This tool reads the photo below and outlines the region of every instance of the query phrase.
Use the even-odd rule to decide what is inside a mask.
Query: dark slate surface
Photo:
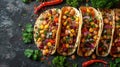
[[[55,56],[57,55],[51,56],[49,57],[48,61],[45,61],[45,63],[42,63],[38,61],[33,61],[25,57],[23,52],[24,52],[25,49],[29,48],[33,49],[37,49],[34,43],[32,44],[24,44],[22,40],[21,39],[21,34],[22,28],[24,28],[26,23],[32,23],[34,26],[35,18],[31,17],[33,14],[33,9],[35,2],[30,2],[32,3],[26,4],[22,3],[22,0],[0,0],[0,67],[48,67],[50,66],[46,63],[49,61]],[[79,57],[77,55],[77,59],[73,61],[70,57],[68,57],[68,61],[71,62],[80,64],[79,65],[79,67],[81,67],[81,64],[82,62],[87,60],[91,58],[87,58]],[[100,58],[98,59],[103,59],[108,61],[111,59],[108,57],[104,58]],[[59,7],[59,8],[63,6],[61,5],[65,5],[64,3],[56,6],[53,6],[55,7]],[[20,24],[23,27],[19,27]],[[53,7],[52,5],[51,7],[48,8],[53,8]],[[101,65],[97,67],[102,67]]]

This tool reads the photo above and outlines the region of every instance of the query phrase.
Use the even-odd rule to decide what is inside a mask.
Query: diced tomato
[[[83,28],[82,31],[83,32],[87,32],[88,31],[87,28]]]
[[[65,36],[65,34],[63,33],[61,33],[61,36]]]
[[[97,28],[93,28],[94,31],[95,29],[95,31],[99,29]]]
[[[49,42],[53,43],[51,44],[55,43],[55,40],[49,39]]]
[[[99,21],[100,20],[94,19],[94,23],[96,23],[96,25]]]
[[[88,9],[91,11],[93,11],[93,9],[91,8]]]
[[[96,12],[92,11],[91,12],[92,17],[95,17],[95,13]]]
[[[102,51],[102,47],[99,47],[98,50],[101,51]]]
[[[39,48],[42,49],[44,48],[44,45],[40,45]]]
[[[111,51],[112,54],[116,53],[117,51],[116,47],[112,46]]]
[[[58,23],[58,18],[55,18],[54,21],[56,23]]]
[[[81,11],[84,13],[86,13],[87,9],[86,11],[86,8],[82,8]]]
[[[116,45],[114,46],[120,47],[120,43],[118,42],[114,44]]]
[[[66,48],[66,45],[64,44],[62,44],[62,48]]]

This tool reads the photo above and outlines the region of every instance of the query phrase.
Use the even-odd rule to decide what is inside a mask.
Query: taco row
[[[120,57],[120,10],[118,9],[113,10],[109,9],[100,9],[96,10],[95,8],[91,7],[85,7],[83,6],[79,8],[79,10],[76,9],[76,8],[68,6],[66,6],[60,9],[57,8],[49,9],[42,13],[40,15],[35,23],[34,28],[34,39],[35,43],[40,50],[41,50],[43,55],[52,55],[56,52],[62,55],[66,56],[71,55],[77,50],[77,54],[80,56],[90,56],[95,50],[96,48],[96,54],[99,56],[106,56],[110,53],[113,57]]]

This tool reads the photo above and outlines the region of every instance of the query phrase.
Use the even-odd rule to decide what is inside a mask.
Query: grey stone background
[[[30,44],[24,44],[21,38],[22,34],[21,36],[22,28],[24,28],[26,23],[32,23],[34,26],[35,18],[32,17],[33,13],[34,5],[36,3],[35,1],[28,4],[25,4],[21,1],[23,0],[0,0],[0,67],[48,67],[50,66],[46,63],[49,61],[55,56],[56,56],[56,55],[49,57],[48,61],[45,61],[45,63],[42,63],[38,61],[34,61],[29,59],[25,57],[23,52],[24,52],[25,49],[29,48],[33,49],[37,49],[34,43]],[[91,58],[87,58],[79,57],[77,55],[77,59],[73,61],[70,57],[68,57],[68,61],[74,63],[78,63],[78,67],[81,67],[81,64],[82,62],[87,60]],[[106,57],[104,58],[98,57],[99,59],[103,59],[107,61],[108,61],[112,58]],[[63,3],[61,4],[53,7],[57,7],[61,8],[64,5],[66,4]],[[94,65],[90,66],[93,67],[97,67]],[[47,8],[52,8],[53,6],[49,7]],[[96,66],[101,67],[103,66],[99,66],[98,65]],[[21,26],[21,27],[19,26],[20,24]]]

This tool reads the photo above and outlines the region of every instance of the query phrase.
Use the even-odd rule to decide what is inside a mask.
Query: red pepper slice
[[[48,2],[44,2],[37,7],[35,8],[34,13],[37,14],[40,9],[46,6],[48,6],[58,4],[64,1],[62,0],[55,0]]]
[[[102,60],[93,59],[95,60],[90,60],[82,63],[82,67],[87,67],[92,64],[98,62],[105,64],[105,65],[108,64],[106,61]]]

